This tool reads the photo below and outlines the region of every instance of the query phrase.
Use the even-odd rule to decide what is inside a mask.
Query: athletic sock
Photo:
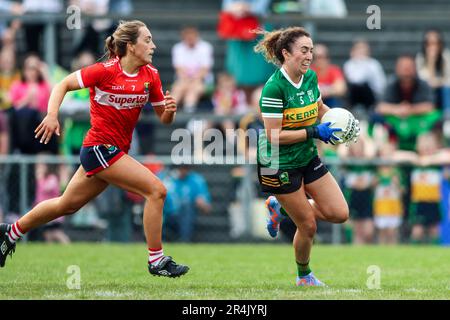
[[[163,257],[164,256],[162,247],[160,248],[148,248],[149,256],[148,264],[154,266],[158,265],[158,264]]]
[[[309,266],[309,260],[307,263],[303,264],[297,261],[296,262],[297,266],[298,274],[299,277],[303,277],[311,273],[311,270]]]
[[[18,223],[18,221],[15,222],[15,223],[11,225],[11,229],[8,233],[9,242],[14,243],[20,239],[24,234]]]
[[[280,212],[283,216],[287,217],[288,215],[288,214],[283,207],[280,208]]]

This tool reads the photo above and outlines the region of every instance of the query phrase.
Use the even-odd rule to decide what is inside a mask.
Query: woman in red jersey
[[[173,123],[177,108],[176,102],[167,90],[164,96],[158,70],[151,65],[153,53],[156,48],[149,30],[142,21],[122,21],[112,35],[106,39],[105,47],[109,55],[109,60],[92,65],[72,73],[54,87],[50,97],[47,115],[35,130],[36,136],[43,143],[47,144],[53,135],[60,135],[60,126],[58,120],[58,111],[66,92],[86,87],[90,87],[90,101],[91,127],[84,140],[80,155],[81,165],[72,178],[62,196],[41,202],[12,225],[0,224],[0,267],[4,266],[7,255],[11,255],[15,251],[16,241],[30,230],[64,215],[73,214],[103,191],[110,184],[141,195],[146,199],[143,218],[144,232],[146,236],[149,253],[148,267],[150,274],[171,277],[177,277],[183,275],[190,269],[186,266],[176,264],[171,257],[163,255],[162,242],[162,211],[166,195],[166,189],[161,181],[146,168],[127,154],[130,146],[133,131],[142,108],[149,101],[163,124]]]

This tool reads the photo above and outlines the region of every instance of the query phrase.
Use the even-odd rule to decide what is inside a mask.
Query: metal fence
[[[265,195],[259,192],[255,165],[212,165],[200,164],[190,166],[191,170],[199,174],[205,179],[211,198],[211,210],[207,215],[198,210],[196,220],[192,221],[193,233],[189,238],[183,239],[176,228],[168,224],[173,213],[170,208],[165,208],[165,219],[164,238],[169,241],[218,242],[254,241],[267,241],[271,240],[266,231],[266,209],[264,203]],[[109,187],[106,191],[75,214],[65,218],[62,225],[64,230],[73,241],[139,241],[144,239],[142,224],[143,203],[142,198],[114,187]],[[35,204],[36,184],[36,173],[42,165],[50,166],[58,165],[61,188],[65,185],[79,163],[78,157],[8,155],[0,157],[0,200],[4,220],[11,222],[26,212]],[[357,203],[349,197],[349,180],[352,172],[361,172],[361,168],[372,167],[372,173],[380,172],[380,168],[392,167],[411,176],[413,167],[378,159],[368,160],[349,159],[345,160],[323,158],[330,170],[345,192],[350,205],[352,221],[355,208],[375,208],[377,200],[360,200],[364,203]],[[162,157],[150,157],[136,156],[138,160],[159,174],[169,191],[168,202],[174,189],[169,187],[172,181],[166,177],[175,176],[179,167],[174,165],[170,156]],[[327,243],[348,243],[352,241],[347,235],[352,223],[342,225],[319,222],[316,241]],[[402,195],[399,199],[406,215],[402,213],[399,234],[401,242],[409,242],[412,224],[408,212],[414,190],[412,184],[404,180]],[[448,192],[443,191],[442,185],[448,183],[448,170],[443,166],[438,171],[439,205],[442,216],[441,232],[448,233],[448,224],[444,224],[448,217]],[[281,238],[286,241],[291,241],[292,231],[287,224],[281,233]],[[42,229],[30,234],[27,240],[43,240]],[[381,182],[370,186],[373,198]],[[424,187],[421,192],[436,192],[431,188]],[[186,206],[184,210],[175,214],[186,214]],[[175,221],[181,217],[174,216]]]

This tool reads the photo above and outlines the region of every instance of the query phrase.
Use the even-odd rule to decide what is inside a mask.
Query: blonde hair
[[[256,33],[264,35],[263,40],[262,38],[254,48],[255,52],[262,53],[267,61],[273,63],[278,66],[282,65],[284,62],[284,57],[281,50],[285,49],[290,52],[292,44],[299,38],[305,36],[310,38],[310,34],[302,27],[289,27],[268,32],[263,30],[256,31]]]
[[[107,53],[109,59],[113,58],[117,56],[120,58],[126,55],[127,51],[127,44],[130,43],[135,44],[139,35],[139,29],[147,25],[143,22],[138,20],[126,21],[120,20],[118,26],[112,35],[108,37],[105,41],[105,56]]]

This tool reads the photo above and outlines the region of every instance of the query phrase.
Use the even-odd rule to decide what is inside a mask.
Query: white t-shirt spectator
[[[213,56],[213,48],[211,44],[203,40],[199,40],[194,47],[190,48],[184,42],[180,42],[174,45],[172,49],[172,63],[175,68],[184,68],[188,74],[194,74],[198,72],[201,68],[207,68],[212,69],[213,63],[214,63]],[[209,84],[213,82],[212,73],[211,71],[205,79],[205,82]]]
[[[349,60],[345,62],[343,68],[344,74],[348,82],[354,84],[362,84],[367,83],[377,97],[381,97],[384,91],[386,83],[386,77],[382,67],[380,63],[375,59],[369,57],[365,58],[354,58]]]

